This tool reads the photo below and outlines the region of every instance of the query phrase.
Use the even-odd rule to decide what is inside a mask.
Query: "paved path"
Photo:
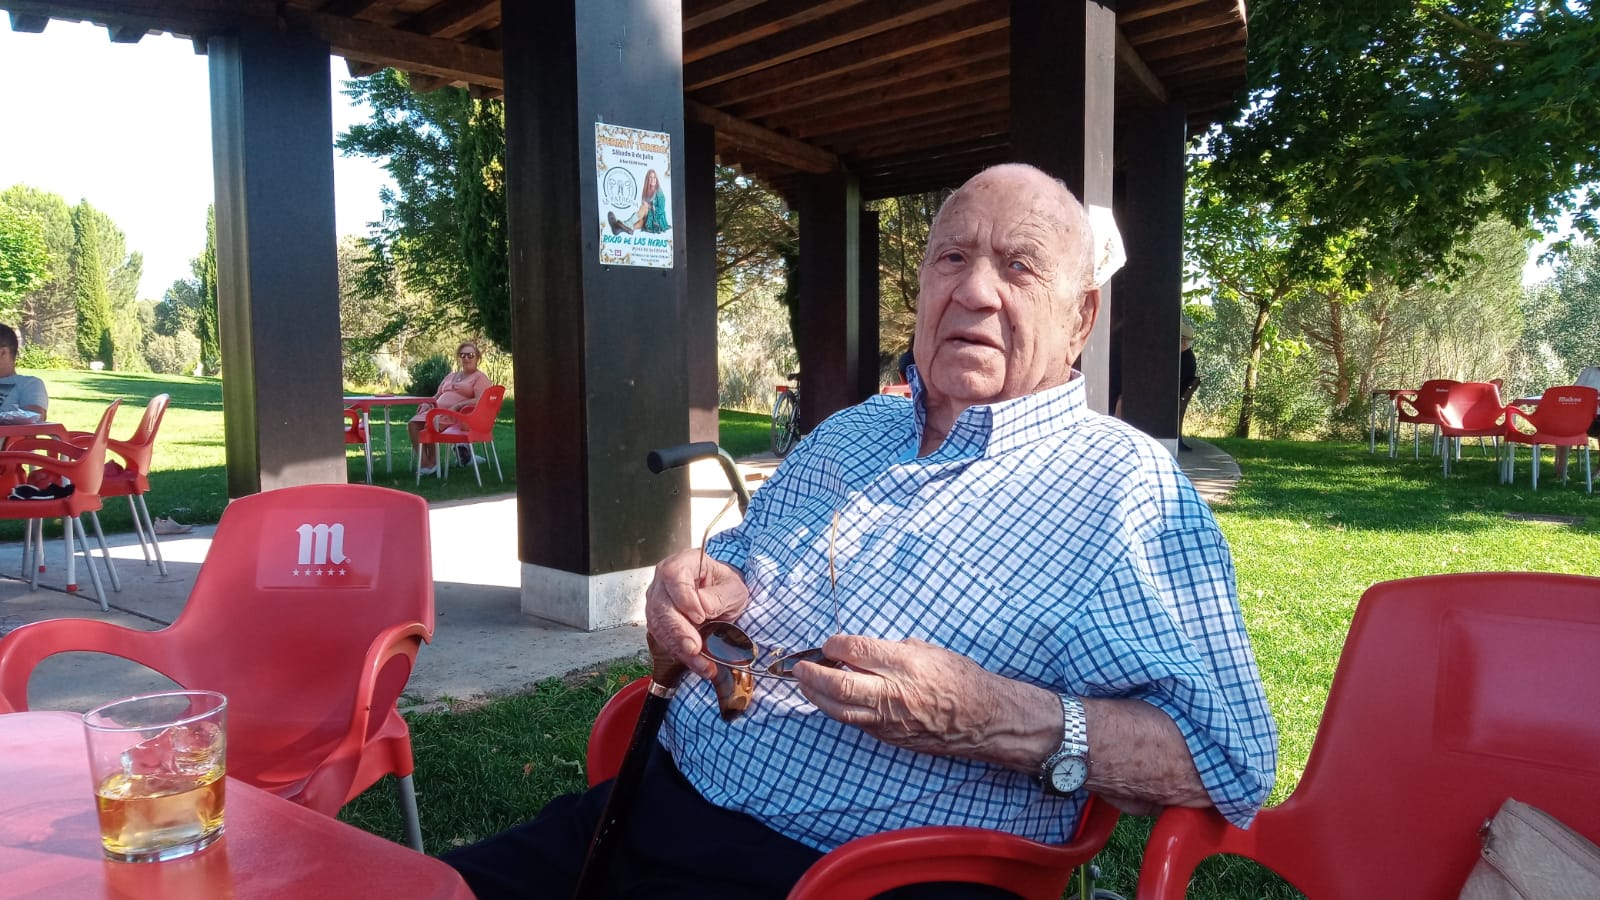
[[[430,511],[437,616],[435,640],[421,651],[402,708],[421,708],[517,691],[535,682],[643,652],[643,628],[626,626],[588,633],[525,616],[520,611],[520,564],[516,557],[515,498],[510,494],[434,505]],[[113,536],[110,543],[125,590],[110,594],[111,612],[102,613],[85,576],[83,594],[71,595],[49,586],[61,584],[61,542],[54,538],[46,548],[51,571],[44,574],[38,592],[19,579],[21,543],[0,545],[0,634],[28,621],[67,616],[99,619],[151,631],[171,623],[180,611],[209,546],[214,527],[197,527],[192,534],[162,540],[170,575],[159,577],[154,566],[147,566],[131,534]],[[53,656],[40,667],[30,685],[30,706],[82,711],[103,700],[172,685],[162,676],[120,660],[91,653]],[[1190,438],[1194,451],[1181,453],[1178,461],[1210,503],[1221,502],[1240,474],[1232,459],[1208,443]],[[724,503],[729,491],[717,465],[704,461],[691,470],[691,510],[695,538]],[[773,458],[754,458],[743,464],[754,484],[777,464]]]

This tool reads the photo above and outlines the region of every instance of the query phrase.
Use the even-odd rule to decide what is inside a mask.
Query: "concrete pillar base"
[[[653,566],[591,576],[587,576],[529,563],[523,563],[521,577],[521,613],[588,631],[593,631],[643,621],[645,593],[655,570]]]

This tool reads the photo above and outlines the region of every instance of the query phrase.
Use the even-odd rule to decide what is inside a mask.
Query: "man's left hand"
[[[1060,701],[1048,691],[988,672],[969,658],[917,639],[890,641],[857,635],[834,635],[822,647],[827,656],[848,666],[844,671],[801,662],[795,673],[805,697],[832,718],[858,727],[882,741],[919,752],[984,760],[1031,774],[1061,740]]]

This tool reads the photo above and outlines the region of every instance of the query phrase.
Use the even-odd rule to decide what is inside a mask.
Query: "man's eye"
[[[958,251],[948,251],[941,256],[941,261],[954,264],[958,264],[964,261],[964,255]]]
[[[1012,270],[1017,272],[1026,274],[1032,272],[1031,267],[1025,262],[1021,260],[1013,260],[1008,263],[1008,267]]]

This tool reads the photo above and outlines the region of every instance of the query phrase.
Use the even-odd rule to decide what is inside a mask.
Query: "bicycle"
[[[790,383],[776,385],[776,396],[771,417],[771,450],[779,458],[785,457],[799,440],[801,427],[799,403],[799,373],[791,373],[787,376]]]

